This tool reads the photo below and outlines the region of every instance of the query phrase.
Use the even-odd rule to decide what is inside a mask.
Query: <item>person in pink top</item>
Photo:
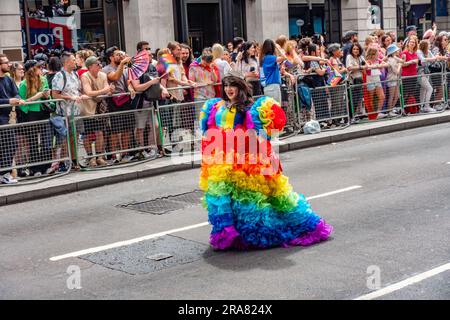
[[[405,49],[402,54],[402,57],[405,62],[402,69],[402,77],[407,77],[403,79],[404,99],[406,107],[407,105],[406,112],[409,113],[418,113],[419,109],[418,104],[420,100],[420,92],[417,87],[419,82],[417,80],[419,59],[417,54],[418,44],[418,38],[415,36],[411,36]]]

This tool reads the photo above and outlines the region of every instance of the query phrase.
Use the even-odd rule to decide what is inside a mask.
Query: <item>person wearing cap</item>
[[[19,86],[19,96],[27,102],[41,101],[51,99],[49,86],[47,80],[42,71],[43,65],[43,61],[29,60],[24,64],[25,72],[25,77]],[[51,143],[51,138],[49,134],[46,130],[47,126],[38,126],[36,125],[31,128],[34,130],[26,130],[25,136],[29,147],[29,162],[34,163],[48,161],[52,160]],[[52,111],[45,106],[53,106],[49,103],[45,105],[41,103],[35,104],[29,104],[21,107],[21,111],[25,114],[24,118],[24,122],[30,122],[48,120]],[[49,164],[30,167],[31,175],[39,176],[45,173],[50,166]]]
[[[92,98],[83,101],[81,108],[81,116],[90,117],[83,120],[85,131],[85,137],[84,145],[89,158],[89,167],[104,166],[108,164],[103,156],[97,157],[93,156],[92,143],[95,142],[96,152],[97,155],[105,153],[104,144],[104,130],[106,130],[105,118],[99,118],[94,116],[106,110],[100,110],[99,106],[103,103],[102,99],[95,99],[95,97],[112,94],[115,88],[113,84],[109,85],[106,74],[101,71],[102,67],[100,60],[95,56],[90,56],[84,61],[87,71],[81,76],[82,92],[86,95]]]
[[[411,25],[406,27],[406,37],[403,43],[403,50],[407,49],[408,44],[409,40],[412,36],[417,36],[417,28],[415,25]]]
[[[387,81],[388,95],[389,93],[387,106],[390,111],[390,116],[396,116],[401,113],[395,107],[399,99],[400,94],[399,87],[399,80],[401,76],[403,61],[400,57],[400,48],[395,44],[391,44],[387,49],[386,55],[388,58],[387,62],[388,64]]]
[[[344,44],[343,49],[343,61],[345,62],[349,53],[350,53],[350,49],[354,43],[358,42],[358,32],[354,31],[351,30],[346,32],[343,37]]]

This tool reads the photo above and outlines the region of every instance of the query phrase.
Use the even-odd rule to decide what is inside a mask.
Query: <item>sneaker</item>
[[[38,171],[34,173],[33,176],[33,177],[37,178],[42,176],[42,172]]]
[[[433,113],[437,112],[434,108],[430,107],[425,107],[420,110],[424,113]]]
[[[447,107],[447,105],[445,104],[438,104],[440,105],[435,105],[434,108],[437,112],[441,112],[445,110]]]
[[[389,112],[388,116],[389,114],[389,117],[397,117],[398,115],[398,113],[393,110],[394,111]]]
[[[51,167],[47,169],[46,173],[47,175],[51,175],[57,172],[59,168],[59,163],[55,162],[56,163],[52,163]]]
[[[377,120],[386,119],[384,118],[388,117],[388,115],[384,113],[380,113],[379,115],[378,113]]]
[[[18,173],[19,177],[25,178],[30,176],[31,174],[30,170],[27,168],[23,169],[20,169]]]
[[[157,153],[156,150],[152,149],[148,152],[147,153],[144,149],[144,151],[142,151],[142,156],[145,157],[143,158],[147,160],[149,159],[153,159],[157,157]]]
[[[97,159],[94,157],[90,159],[89,162],[89,167],[96,167],[97,165]]]
[[[97,158],[96,162],[98,166],[107,166],[108,164],[108,162],[102,157],[98,158]]]
[[[5,184],[17,184],[18,182],[17,180],[12,177],[10,173],[9,173],[5,174],[5,175],[1,177],[0,182],[0,183]]]
[[[120,162],[123,163],[127,163],[131,162],[134,158],[133,156],[127,155],[125,156],[124,156]]]

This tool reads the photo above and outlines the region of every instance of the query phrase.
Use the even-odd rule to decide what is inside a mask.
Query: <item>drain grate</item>
[[[109,269],[115,270],[133,275],[143,275],[158,272],[166,269],[189,264],[204,259],[211,257],[214,253],[210,250],[208,245],[177,237],[168,235],[163,237],[144,241],[127,246],[115,248],[100,252],[85,255],[80,257],[82,259]]]
[[[157,215],[163,215],[175,211],[186,208],[195,206],[200,204],[203,196],[203,192],[199,190],[195,190],[195,191],[187,193],[160,198],[154,199],[149,201],[119,205],[123,208],[150,214]]]

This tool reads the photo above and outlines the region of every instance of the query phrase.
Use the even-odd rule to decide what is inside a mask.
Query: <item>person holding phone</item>
[[[259,64],[256,58],[256,47],[254,43],[249,41],[250,42],[245,42],[242,46],[242,52],[238,55],[235,70],[239,72],[244,75],[245,79],[252,87],[254,96],[258,96],[262,94],[259,70]]]
[[[21,98],[27,102],[41,101],[51,99],[49,86],[46,78],[42,72],[43,64],[35,60],[29,60],[24,64],[25,72],[25,79],[19,84],[19,94]],[[49,161],[52,159],[51,144],[51,134],[47,125],[34,125],[32,130],[26,130],[25,136],[29,146],[30,152],[29,162],[33,163]],[[24,118],[25,122],[31,122],[49,120],[51,112],[43,103],[37,103],[21,106],[21,111],[25,114]],[[37,177],[47,172],[51,164],[37,165],[30,168],[31,174]]]

